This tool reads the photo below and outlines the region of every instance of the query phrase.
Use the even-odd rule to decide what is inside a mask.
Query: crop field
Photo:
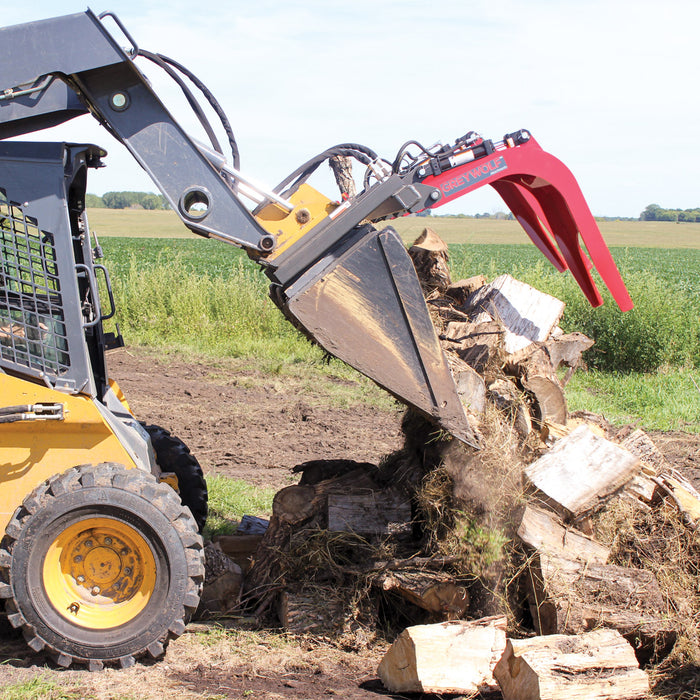
[[[527,236],[516,221],[508,220],[449,217],[407,217],[390,222],[407,243],[414,240],[426,225],[430,225],[448,244],[530,244]],[[632,246],[638,247],[700,249],[700,223],[677,223],[669,222],[605,221],[598,224],[608,245],[617,247]],[[101,236],[120,236],[150,238],[189,238],[193,235],[187,230],[173,211],[90,209],[89,216],[91,227]]]
[[[506,272],[567,302],[562,328],[581,331],[596,339],[596,345],[585,358],[592,372],[577,375],[569,390],[571,407],[597,410],[622,422],[642,416],[650,428],[700,431],[700,342],[700,247],[653,248],[640,246],[610,247],[636,305],[632,313],[620,314],[607,292],[603,293],[605,302],[602,308],[592,310],[569,274],[559,274],[531,244],[475,243],[450,244],[452,275],[456,279],[483,273],[489,280]],[[256,367],[305,366],[347,377],[351,371],[337,361],[322,369],[323,353],[300,336],[283,318],[267,296],[267,278],[243,251],[219,242],[196,238],[137,237],[105,237],[101,240],[112,276],[119,310],[117,320],[128,342],[166,350],[173,349],[213,356],[255,360]],[[398,223],[419,227],[452,222],[457,228],[466,222],[497,230],[514,222],[455,219],[410,219]],[[142,214],[172,215],[172,212],[115,212],[120,217],[134,217],[130,232],[139,229]],[[672,230],[694,231],[695,224],[671,225]],[[632,231],[643,224],[618,221]]]

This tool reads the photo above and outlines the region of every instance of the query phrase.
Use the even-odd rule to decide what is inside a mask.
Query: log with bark
[[[449,574],[421,569],[400,569],[383,571],[373,579],[373,585],[386,592],[395,592],[409,602],[433,614],[437,619],[452,620],[460,618],[467,610],[469,606],[469,594],[466,588],[456,582]]]
[[[505,634],[506,619],[503,615],[473,621],[451,622],[410,627],[403,631],[384,656],[379,666],[378,672],[384,686],[391,692],[461,693],[470,694],[475,692],[496,690],[493,669],[503,653],[506,642]]]
[[[616,629],[633,643],[640,658],[646,660],[654,654],[663,654],[676,640],[675,624],[667,617],[664,599],[655,577],[651,571],[575,560],[538,552],[528,562],[525,580],[528,602],[536,631],[540,634],[579,634],[600,627]]]
[[[628,642],[615,631],[601,629],[577,636],[556,635],[517,640],[508,638],[504,655],[493,670],[505,700],[631,700],[645,697],[649,691],[649,681],[645,672],[640,670],[634,651]]]
[[[428,295],[435,291],[444,292],[451,283],[448,247],[436,233],[431,228],[425,228],[409,249],[409,254],[412,259],[419,280],[424,293]]]

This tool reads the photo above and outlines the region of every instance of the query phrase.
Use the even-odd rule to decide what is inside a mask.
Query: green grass
[[[565,389],[570,411],[585,410],[600,414],[614,424],[621,425],[638,423],[647,430],[676,430],[700,434],[700,371],[668,370],[652,374],[631,373],[627,374],[592,371],[576,373]]]
[[[272,500],[275,494],[276,489],[255,487],[243,481],[216,475],[207,477],[207,483],[209,494],[209,513],[205,533],[206,538],[210,538],[218,534],[230,534],[234,532],[238,521],[244,515],[250,515],[266,517],[272,513]]]
[[[38,676],[29,680],[23,681],[0,687],[0,697],[3,700],[89,700],[93,695],[86,696],[82,691],[63,687],[53,681],[49,680],[42,676]]]
[[[612,251],[636,305],[634,310],[622,315],[606,291],[604,307],[592,309],[569,274],[558,274],[532,245],[485,245],[468,244],[450,247],[453,279],[484,273],[489,279],[506,272],[566,301],[567,307],[561,323],[565,330],[579,330],[597,339],[586,360],[590,367],[612,373],[579,374],[572,387],[572,406],[596,410],[610,416],[641,416],[647,427],[675,426],[689,430],[698,430],[697,392],[689,391],[681,377],[700,368],[700,249],[617,248]],[[349,404],[366,399],[376,401],[377,391],[367,382],[356,382],[358,374],[338,361],[325,362],[323,351],[312,345],[288,324],[267,296],[267,278],[241,251],[218,242],[198,239],[107,238],[103,242],[112,275],[119,313],[117,319],[128,343],[219,358],[233,358],[284,379],[290,377],[309,386],[320,385],[322,377],[334,376],[339,401]],[[665,388],[677,374],[680,378],[673,390]],[[620,392],[635,395],[623,404]]]

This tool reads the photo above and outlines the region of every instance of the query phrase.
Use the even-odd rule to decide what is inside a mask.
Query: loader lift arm
[[[404,148],[392,164],[380,160],[372,150],[355,144],[340,144],[301,167],[272,192],[259,187],[239,173],[235,143],[233,167],[227,165],[214,138],[211,149],[191,139],[167,110],[133,60],[139,55],[154,58],[171,73],[180,65],[169,59],[142,51],[116,17],[110,13],[98,17],[91,11],[0,29],[0,125],[0,139],[46,128],[89,112],[127,148],[153,180],[187,227],[198,235],[217,238],[243,248],[262,266],[272,283],[271,294],[284,313],[332,354],[352,365],[399,398],[434,418],[461,439],[472,443],[473,437],[429,316],[410,258],[393,228],[376,229],[374,223],[441,205],[488,183],[500,194],[536,245],[559,270],[570,269],[593,306],[602,302],[589,271],[595,265],[623,311],[632,303],[573,176],[561,162],[541,149],[527,131],[516,132],[495,145],[471,133],[448,146],[420,150],[416,157]],[[325,158],[336,153],[352,155],[368,167],[364,190],[344,203],[333,202],[306,186],[305,179]],[[114,19],[131,46],[124,51],[102,22],[107,15]],[[242,193],[258,204],[252,213],[242,202]]]

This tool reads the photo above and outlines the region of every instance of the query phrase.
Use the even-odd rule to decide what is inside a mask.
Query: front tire
[[[47,650],[62,667],[77,661],[97,670],[107,662],[129,667],[140,656],[161,657],[169,640],[182,634],[199,601],[204,576],[203,545],[194,520],[172,489],[141,470],[108,463],[79,467],[52,478],[35,489],[15,512],[0,546],[0,597],[4,598],[9,623],[21,630],[33,651]]]
[[[208,490],[201,466],[184,442],[160,426],[143,424],[151,440],[158,465],[163,472],[174,472],[178,479],[180,498],[183,504],[189,508],[197,523],[200,533],[204,529],[208,512]]]

